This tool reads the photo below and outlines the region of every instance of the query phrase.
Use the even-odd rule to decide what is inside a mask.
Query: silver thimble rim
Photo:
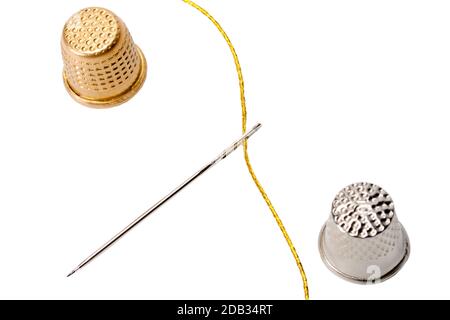
[[[347,274],[335,268],[331,262],[327,257],[325,253],[324,244],[325,238],[324,236],[327,225],[326,222],[320,233],[319,238],[319,249],[321,258],[328,269],[332,272],[339,277],[343,279],[354,283],[363,285],[368,284],[374,284],[383,282],[391,278],[397,274],[409,259],[411,248],[409,238],[405,228],[399,223],[402,227],[402,231],[405,245],[405,251],[403,256],[399,263],[393,268],[381,276],[378,282],[372,282],[367,279],[360,278],[353,276]]]

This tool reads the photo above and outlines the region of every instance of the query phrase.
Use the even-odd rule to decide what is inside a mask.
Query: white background
[[[303,299],[303,293],[297,267],[279,230],[246,171],[241,150],[209,172],[97,260],[69,280],[65,276],[81,260],[240,135],[239,91],[232,59],[224,41],[208,20],[180,0],[126,1],[18,1],[1,3],[0,18],[1,42],[0,169],[0,298],[87,299]],[[446,1],[387,1],[199,0],[223,24],[239,52],[246,81],[250,126],[259,121],[265,126],[250,142],[250,151],[256,171],[290,232],[308,274],[312,299],[350,299],[448,298],[449,186],[450,90],[450,3]],[[393,196],[399,218],[408,231],[412,245],[411,259],[396,277],[381,285],[368,287],[344,282],[325,269],[317,249],[317,235],[328,216],[334,195],[347,184],[364,181],[380,184]],[[81,8],[96,5],[111,9],[126,22],[137,44],[145,51],[149,64],[149,77],[142,91],[130,102],[118,108],[100,111],[76,104],[65,91],[61,76],[60,37],[64,21]]]

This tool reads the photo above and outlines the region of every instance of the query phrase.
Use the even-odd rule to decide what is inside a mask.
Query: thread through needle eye
[[[190,184],[210,169],[223,160],[236,150],[248,139],[252,136],[261,128],[262,124],[257,124],[255,127],[226,149],[215,159],[206,165],[192,176],[181,184],[181,185],[173,190],[155,204],[143,214],[137,218],[131,223],[87,258],[82,262],[72,271],[66,277],[70,277],[87,265],[113,245],[130,231],[162,206]]]

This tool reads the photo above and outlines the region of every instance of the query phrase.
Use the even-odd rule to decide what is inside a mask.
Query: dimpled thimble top
[[[357,183],[349,186],[340,191],[333,202],[332,209],[332,216],[334,221],[339,227],[341,231],[353,237],[364,239],[374,237],[385,231],[389,226],[393,220],[395,213],[394,204],[389,194],[380,187],[369,183]]]
[[[107,9],[99,8],[86,8],[73,15],[66,23],[64,27],[61,44],[64,63],[64,78],[67,90],[79,102],[89,106],[98,107],[107,107],[117,105],[128,100],[141,88],[146,76],[146,63],[144,55],[134,43],[126,26],[116,15]]]
[[[64,30],[64,38],[68,46],[76,55],[85,56],[96,56],[104,53],[112,48],[119,40],[121,30],[118,20],[113,13],[105,9],[95,8],[87,8],[72,16],[66,24]]]

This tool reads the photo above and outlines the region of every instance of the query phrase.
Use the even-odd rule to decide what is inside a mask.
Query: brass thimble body
[[[63,76],[66,89],[75,100],[87,106],[98,108],[104,108],[116,106],[125,102],[134,96],[142,86],[145,80],[147,71],[147,64],[144,56],[140,49],[136,46],[126,26],[121,19],[107,9],[93,7],[84,9],[72,16],[65,24],[61,42],[62,54],[64,62],[64,69]]]

